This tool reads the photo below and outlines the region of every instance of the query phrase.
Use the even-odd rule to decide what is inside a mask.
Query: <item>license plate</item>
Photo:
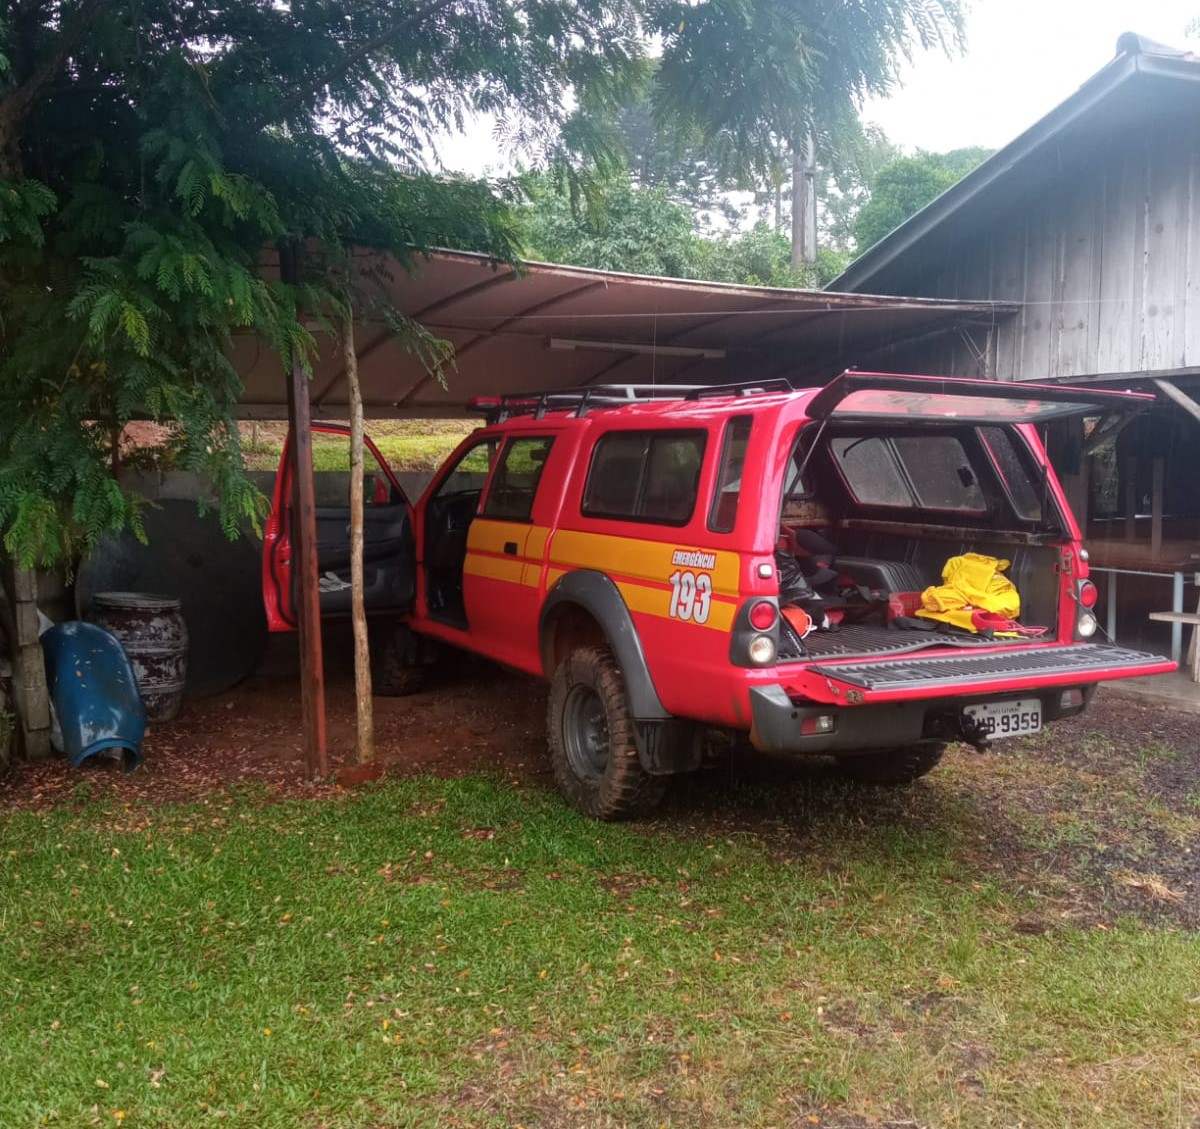
[[[967,706],[963,715],[974,720],[982,732],[993,739],[1020,736],[1039,733],[1042,727],[1041,704],[1040,699],[1024,699],[1020,700],[986,703]]]

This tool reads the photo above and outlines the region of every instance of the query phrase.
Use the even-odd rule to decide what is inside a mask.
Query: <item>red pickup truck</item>
[[[1016,737],[1083,710],[1099,681],[1169,671],[1171,661],[1097,640],[1096,596],[1079,530],[1040,440],[1038,427],[1072,414],[1104,420],[1141,408],[1150,397],[1077,388],[849,372],[822,388],[795,390],[781,380],[722,387],[606,386],[499,398],[480,404],[489,422],[465,439],[413,504],[375,447],[365,518],[366,588],[379,693],[417,688],[433,643],[469,650],[550,681],[549,742],[558,785],[571,805],[600,819],[635,816],[656,804],[670,776],[699,767],[703,736],[712,726],[742,732],[759,750],[831,757],[851,776],[879,783],[910,781],[935,767],[947,741]],[[950,624],[927,619],[921,593],[940,584],[950,559],[997,559],[997,576],[1019,596],[1019,615]],[[272,630],[293,630],[292,483],[285,451],[263,548],[264,597]],[[317,509],[322,613],[349,611],[348,509],[340,505]],[[316,424],[314,430],[344,432],[342,424]]]

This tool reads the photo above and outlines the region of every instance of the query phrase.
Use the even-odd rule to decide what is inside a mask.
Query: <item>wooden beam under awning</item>
[[[1152,382],[1156,388],[1200,423],[1200,404],[1174,385],[1168,379],[1156,378]]]

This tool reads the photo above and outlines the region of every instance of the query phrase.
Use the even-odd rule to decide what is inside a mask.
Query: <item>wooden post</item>
[[[296,605],[301,663],[301,702],[306,778],[313,781],[324,779],[329,773],[318,567],[309,380],[300,355],[293,349],[287,383],[287,398],[293,491],[292,572],[298,596]],[[285,283],[296,285],[300,280],[297,245],[281,241],[279,248],[280,278]]]
[[[295,493],[292,571],[298,590],[297,609],[301,658],[301,695],[306,777],[311,780],[322,780],[329,772],[316,536],[315,493],[313,474],[312,441],[308,377],[300,358],[293,355],[288,386],[288,408],[293,464],[292,470]]]
[[[1153,474],[1151,518],[1151,556],[1153,560],[1158,560],[1161,554],[1163,529],[1165,461],[1163,457],[1156,457],[1153,461]]]
[[[1084,447],[1081,451],[1080,460],[1080,470],[1076,485],[1077,495],[1074,504],[1074,510],[1084,538],[1088,536],[1088,526],[1091,516],[1091,487],[1090,483],[1091,469],[1091,457]]]
[[[329,745],[325,732],[325,666],[320,639],[320,591],[317,573],[317,492],[312,479],[312,414],[308,398],[308,375],[298,355],[292,355],[292,375],[288,383],[288,424],[292,433],[292,480],[295,485],[295,504],[292,528],[292,571],[300,597],[296,605],[300,626],[300,706],[304,724],[305,775],[311,780],[320,780],[329,775]]]
[[[359,379],[352,312],[346,312],[342,329],[344,364],[347,382],[351,431],[350,442],[350,527],[352,614],[355,665],[357,760],[360,765],[374,761],[372,682],[368,631],[364,600],[364,510],[363,405]]]
[[[46,759],[51,754],[50,733],[49,693],[43,653],[40,641],[37,611],[37,584],[35,570],[23,568],[7,559],[4,563],[4,586],[8,599],[6,624],[12,649],[13,675],[12,679],[13,695],[20,749],[27,760]]]
[[[328,776],[328,758],[323,657],[316,544],[315,488],[313,476],[312,438],[308,378],[300,358],[293,356],[289,391],[289,418],[296,501],[293,535],[294,547],[292,569],[299,588],[298,613],[301,656],[301,685],[306,774],[311,781]]]
[[[1138,460],[1135,456],[1131,456],[1126,459],[1125,502],[1125,537],[1127,541],[1136,541],[1137,481]]]
[[[1050,436],[1055,441],[1052,448],[1052,461],[1057,467],[1061,462],[1060,477],[1069,505],[1077,520],[1082,534],[1087,538],[1088,504],[1088,466],[1083,419],[1064,421]],[[1059,442],[1061,442],[1062,454],[1058,455]]]

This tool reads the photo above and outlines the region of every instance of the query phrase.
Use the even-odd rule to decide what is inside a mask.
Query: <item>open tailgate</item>
[[[1164,657],[1105,643],[1041,644],[982,651],[912,655],[871,660],[830,659],[807,664],[801,671],[789,672],[784,681],[788,694],[821,703],[837,705],[910,700],[919,698],[995,694],[1081,684],[1175,671],[1178,664]]]
[[[1153,395],[1041,384],[848,371],[836,378],[814,395],[807,407],[810,417],[861,421],[958,422],[984,425],[1005,424],[1037,424],[1077,414],[1126,415],[1142,410],[1156,399]]]

